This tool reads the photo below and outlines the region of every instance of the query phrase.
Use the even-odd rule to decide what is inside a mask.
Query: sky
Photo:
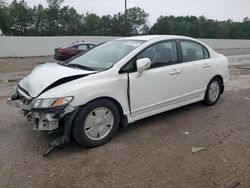
[[[145,10],[149,15],[149,24],[152,26],[159,16],[164,15],[185,16],[190,15],[199,16],[203,15],[206,17],[211,19],[224,20],[230,19],[234,21],[242,21],[246,17],[250,17],[250,0],[127,0],[127,4],[128,8],[135,7],[139,7]],[[87,12],[91,13],[95,13],[100,16],[109,14],[112,15],[124,11],[125,4],[125,0],[64,0],[63,5],[68,5],[74,7],[78,13],[83,14]],[[40,4],[47,6],[46,0],[25,0],[29,6],[32,6]],[[7,0],[8,4],[12,2],[12,0]]]

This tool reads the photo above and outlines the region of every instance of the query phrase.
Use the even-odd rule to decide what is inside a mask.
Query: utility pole
[[[125,34],[126,36],[128,32],[127,31],[128,27],[127,26],[127,0],[125,0]]]

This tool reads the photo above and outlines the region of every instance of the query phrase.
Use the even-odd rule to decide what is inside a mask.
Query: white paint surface
[[[86,74],[86,71],[78,70],[72,70],[66,67],[61,67],[55,64],[54,68],[49,64],[42,65],[38,67],[28,76],[20,82],[20,86],[34,97],[38,99],[57,98],[73,96],[74,100],[71,102],[71,106],[77,107],[86,104],[91,101],[98,98],[107,97],[114,99],[120,104],[124,114],[128,116],[128,122],[130,123],[140,119],[195,102],[203,100],[206,88],[210,80],[216,75],[221,75],[224,82],[228,80],[228,62],[225,57],[215,52],[210,48],[208,48],[211,58],[209,59],[198,60],[194,62],[189,62],[149,69],[138,75],[138,72],[133,72],[129,75],[130,79],[130,96],[131,106],[128,105],[127,86],[127,74],[119,74],[120,67],[122,67],[131,59],[142,50],[143,50],[155,43],[171,39],[169,36],[156,36],[155,38],[144,43],[135,49],[130,54],[126,55],[115,64],[110,69],[64,83],[48,90],[37,97],[38,93],[55,81],[75,74]],[[182,39],[188,39],[185,37],[173,37],[171,38]],[[47,78],[41,79],[45,73]],[[190,74],[190,72],[199,72],[196,74]],[[133,40],[139,40],[142,38],[137,38]],[[198,41],[193,39],[191,40]]]

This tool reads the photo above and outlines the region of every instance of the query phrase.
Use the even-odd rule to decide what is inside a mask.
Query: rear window
[[[89,48],[92,48],[96,46],[92,44],[89,44]]]
[[[88,48],[87,44],[75,43],[74,43],[60,47],[63,49],[68,48],[83,49],[88,49]]]
[[[88,45],[84,44],[80,45],[78,45],[78,49],[81,50],[88,50]]]
[[[185,62],[195,61],[204,59],[209,58],[209,53],[207,49],[202,45],[198,43],[191,41],[182,41],[180,42],[182,50],[183,60]]]
[[[209,52],[208,52],[207,48],[203,47],[204,55],[205,60],[206,59],[210,58]]]
[[[67,45],[60,47],[63,49],[76,46],[76,44],[71,44]]]

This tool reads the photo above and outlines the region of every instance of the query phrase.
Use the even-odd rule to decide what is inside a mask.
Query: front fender
[[[109,98],[117,102],[121,107],[124,114],[125,115],[129,114],[128,102],[127,99],[126,95],[121,94],[120,96],[114,94],[110,92],[98,91],[100,92],[90,93],[86,94],[88,95],[82,96],[78,96],[76,95],[74,100],[72,101],[71,105],[76,106],[81,106],[86,104],[90,102],[91,101],[95,100],[99,98]]]

